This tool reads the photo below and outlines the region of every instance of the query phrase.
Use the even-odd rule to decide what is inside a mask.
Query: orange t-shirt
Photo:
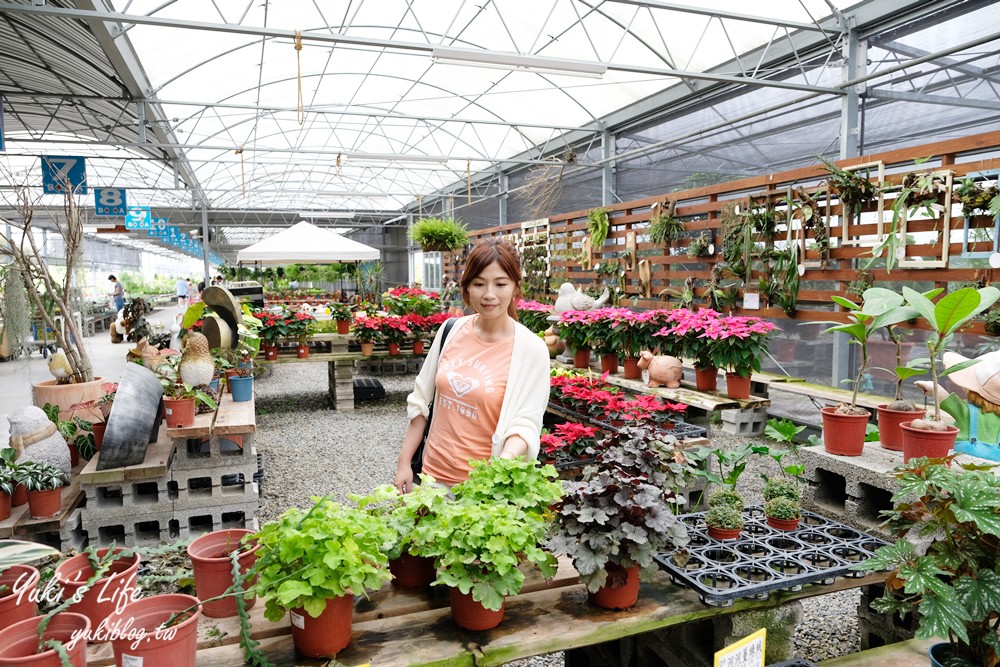
[[[492,455],[492,439],[497,427],[507,381],[513,347],[513,338],[486,344],[475,334],[473,322],[455,332],[454,339],[448,341],[439,360],[435,383],[435,399],[432,428],[425,442],[423,472],[450,486],[466,480],[471,469],[469,460],[486,460]]]

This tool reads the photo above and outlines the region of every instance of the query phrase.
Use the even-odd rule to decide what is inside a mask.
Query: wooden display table
[[[847,655],[842,657],[824,661],[820,663],[821,667],[881,667],[885,666],[900,667],[927,667],[930,663],[927,650],[930,646],[943,640],[921,640],[913,639]]]
[[[73,517],[75,511],[84,500],[84,495],[81,489],[80,475],[85,463],[81,461],[72,471],[70,484],[61,488],[61,505],[59,513],[52,517],[35,519],[30,516],[28,503],[12,508],[10,517],[0,522],[0,538],[32,539],[47,534],[52,534],[54,538],[47,541],[55,543],[54,534],[62,532]],[[59,539],[60,544],[64,539]]]

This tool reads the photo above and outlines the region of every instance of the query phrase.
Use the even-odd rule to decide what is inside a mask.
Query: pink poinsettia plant
[[[565,341],[568,347],[574,350],[589,350],[593,348],[595,341],[594,311],[567,310],[560,313],[558,322],[560,335]]]
[[[660,345],[665,348],[670,349],[674,355],[691,359],[697,368],[704,369],[717,366],[712,357],[713,339],[704,336],[710,324],[724,318],[721,314],[711,309],[702,309],[695,311],[679,308],[665,313],[665,326],[652,335],[668,342]]]
[[[700,337],[711,341],[711,357],[716,367],[726,369],[730,372],[743,377],[749,377],[753,372],[761,370],[761,360],[768,348],[768,336],[778,328],[772,323],[754,316],[728,316],[709,321]]]
[[[550,324],[548,317],[552,314],[553,306],[550,304],[545,304],[535,301],[522,299],[518,299],[516,306],[518,321],[532,331],[536,333],[542,332],[549,328]]]

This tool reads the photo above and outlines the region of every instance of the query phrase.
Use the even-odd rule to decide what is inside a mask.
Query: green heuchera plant
[[[253,569],[258,578],[256,592],[266,600],[265,617],[272,621],[278,621],[288,609],[302,608],[312,617],[318,617],[326,608],[327,600],[345,595],[364,594],[367,589],[377,589],[391,577],[387,565],[385,546],[393,541],[393,533],[382,517],[361,509],[340,505],[326,497],[314,498],[315,504],[306,513],[296,507],[286,511],[278,520],[268,523],[254,537],[261,546]]]
[[[598,591],[607,581],[606,564],[612,563],[623,568],[638,566],[642,578],[651,577],[657,570],[653,557],[656,553],[684,546],[689,541],[686,527],[675,517],[675,508],[686,501],[677,491],[686,486],[691,476],[691,468],[674,438],[643,427],[624,427],[617,433],[609,434],[602,443],[598,463],[585,469],[583,481],[565,482],[566,496],[556,507],[557,526],[548,545],[555,553],[571,557],[582,581],[590,592]]]
[[[538,466],[536,460],[528,461],[521,457],[508,459],[495,457],[488,460],[473,462],[468,480],[454,487],[452,491],[459,502],[486,504],[504,502],[530,513],[539,515],[548,514],[550,506],[562,498],[563,492],[561,484],[557,481],[558,474],[553,465]]]
[[[887,580],[884,597],[872,602],[876,612],[905,614],[916,608],[921,613],[917,638],[949,637],[958,660],[953,664],[995,667],[1000,663],[1000,641],[997,634],[1000,604],[1000,481],[987,466],[956,463],[949,459],[915,459],[893,471],[899,482],[892,510],[883,512],[888,530],[901,538],[895,544],[878,548],[874,557],[853,569],[894,571]]]
[[[437,515],[445,505],[450,503],[448,489],[441,485],[436,484],[433,477],[421,474],[421,484],[415,485],[411,493],[401,494],[393,485],[384,485],[376,487],[369,496],[349,496],[358,506],[382,518],[391,531],[392,539],[385,550],[389,560],[398,558],[405,552],[414,555],[421,547],[414,542],[416,527],[423,521]]]
[[[496,611],[502,607],[504,596],[517,594],[523,585],[524,574],[518,566],[523,562],[535,563],[546,578],[554,576],[557,562],[554,556],[539,547],[546,537],[548,522],[540,515],[504,502],[490,503],[456,502],[443,506],[437,514],[421,521],[414,530],[415,554],[435,558],[439,574],[432,585],[446,585],[456,588],[487,608]]]
[[[722,504],[709,509],[705,516],[705,522],[709,527],[728,530],[737,530],[744,528],[744,520],[741,508],[737,508],[730,505]]]
[[[775,519],[787,521],[801,518],[801,506],[798,500],[782,496],[769,499],[765,504],[764,509],[766,516]]]

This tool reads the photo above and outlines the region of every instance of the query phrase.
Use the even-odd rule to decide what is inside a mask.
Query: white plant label
[[[138,656],[134,656],[125,654],[122,654],[122,667],[143,667],[143,658]]]
[[[294,612],[290,612],[290,616],[292,625],[300,629],[304,629],[304,617],[301,615]]]
[[[745,292],[743,298],[743,309],[760,309],[760,297],[759,293],[753,292]]]

